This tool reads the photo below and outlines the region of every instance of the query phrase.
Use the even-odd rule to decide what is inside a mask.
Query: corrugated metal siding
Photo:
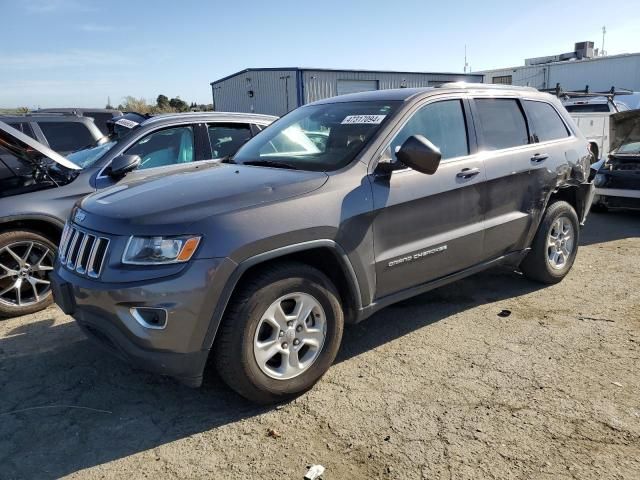
[[[303,70],[303,95],[304,103],[308,103],[337,95],[337,80],[378,80],[380,89],[423,87],[432,86],[442,83],[456,81],[481,82],[481,78],[476,75],[454,74],[436,74],[372,72],[331,71]]]
[[[589,60],[561,62],[535,66],[522,66],[481,72],[485,74],[484,83],[491,83],[494,76],[512,75],[512,85],[531,86],[537,88],[553,88],[558,82],[565,90],[583,90],[587,84],[591,91],[602,91],[607,90],[612,86],[619,88],[627,88],[636,91],[640,91],[640,54],[621,55]]]
[[[296,74],[296,70],[278,70],[276,71],[251,71],[240,74],[213,85],[212,88],[216,111],[222,111],[268,114],[281,116],[298,107]],[[253,91],[253,97],[249,96],[248,91]],[[288,103],[286,93],[288,89]]]
[[[566,89],[571,90],[583,89],[588,84],[591,91],[602,91],[607,90],[614,86],[618,88],[627,88],[636,91],[640,90],[640,55],[631,55],[623,57],[612,57],[594,61],[569,62],[565,64],[553,64],[550,70],[550,86],[552,87],[559,83]]]
[[[546,67],[542,66],[524,66],[520,67],[496,70],[485,72],[485,83],[493,83],[493,77],[512,76],[512,85],[521,86],[530,86],[536,88],[548,88],[545,86],[546,80]]]

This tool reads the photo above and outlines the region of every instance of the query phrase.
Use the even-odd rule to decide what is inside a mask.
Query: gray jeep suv
[[[282,400],[308,390],[332,364],[340,345],[344,323],[359,322],[383,307],[498,264],[519,268],[528,277],[544,283],[557,283],[568,273],[576,256],[580,226],[589,210],[594,188],[588,181],[591,156],[588,144],[557,99],[529,88],[452,84],[438,88],[387,90],[340,96],[297,108],[252,139],[230,160],[177,174],[131,179],[81,200],[66,224],[54,277],[54,299],[89,336],[116,354],[144,368],[176,377],[192,386],[200,385],[210,351],[220,376],[240,394],[262,404]]]
[[[273,121],[275,117],[256,115],[215,112],[209,113],[162,115],[149,118],[134,113],[114,118],[110,125],[111,134],[94,145],[63,157],[35,140],[25,133],[0,122],[0,317],[27,314],[43,308],[51,302],[50,288],[48,278],[64,223],[76,201],[86,195],[101,189],[119,184],[124,174],[129,172],[129,180],[144,178],[150,175],[161,176],[190,167],[192,161],[197,167],[208,160],[223,158],[235,153],[239,146]],[[86,122],[91,122],[88,118],[76,117]]]

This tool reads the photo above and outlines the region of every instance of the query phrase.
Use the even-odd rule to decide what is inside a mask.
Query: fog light
[[[131,308],[130,311],[135,320],[143,327],[151,329],[165,329],[167,322],[167,313],[165,309],[159,308],[139,307],[141,308]]]

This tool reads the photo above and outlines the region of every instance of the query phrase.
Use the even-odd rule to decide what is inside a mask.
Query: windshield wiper
[[[289,163],[284,162],[269,160],[250,160],[248,161],[242,162],[243,165],[264,166],[276,168],[280,168],[296,170],[299,168]]]

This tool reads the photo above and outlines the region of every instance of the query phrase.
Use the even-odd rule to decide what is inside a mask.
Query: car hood
[[[610,151],[613,152],[622,146],[629,143],[636,142],[640,142],[640,110],[630,110],[613,114],[610,117]]]
[[[322,186],[329,177],[323,172],[313,172],[219,163],[207,163],[193,166],[169,175],[160,173],[137,180],[122,182],[115,186],[91,195],[82,200],[80,208],[89,213],[84,224],[89,228],[117,234],[123,231],[130,235],[129,229],[141,234],[147,231],[151,233],[160,230],[172,233],[172,225],[178,230],[189,224],[208,217],[305,194]]]
[[[79,166],[44,145],[5,123],[0,120],[0,147],[3,147],[22,161],[34,164],[40,163],[45,158],[72,170],[82,170]]]

